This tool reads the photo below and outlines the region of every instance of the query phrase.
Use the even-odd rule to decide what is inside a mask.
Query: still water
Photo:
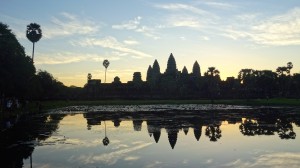
[[[278,167],[287,168],[300,167],[300,110],[295,108],[250,107],[244,106],[209,105],[143,105],[139,106],[97,106],[91,107],[79,106],[53,110],[44,114],[21,117],[13,127],[1,133],[1,167],[68,168],[131,167],[146,168],[171,167],[214,168],[218,167],[239,168],[271,168]]]

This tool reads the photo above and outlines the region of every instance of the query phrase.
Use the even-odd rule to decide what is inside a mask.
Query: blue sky
[[[208,67],[214,66],[220,71],[221,79],[231,76],[237,77],[239,71],[243,68],[251,68],[259,70],[267,69],[275,71],[278,66],[284,66],[290,61],[295,65],[291,73],[300,73],[300,0],[294,0],[197,0],[175,1],[171,0],[163,1],[133,0],[100,1],[96,0],[54,0],[48,1],[18,0],[1,0],[0,5],[0,21],[8,25],[16,35],[19,41],[25,48],[26,54],[31,56],[32,44],[26,37],[25,33],[27,24],[36,23],[40,24],[43,32],[43,37],[36,45],[34,61],[37,69],[45,70],[49,72],[60,81],[67,85],[83,86],[86,82],[88,73],[91,73],[94,79],[100,79],[104,82],[105,69],[101,63],[107,58],[110,62],[107,73],[107,82],[112,82],[115,76],[119,76],[123,83],[132,80],[133,73],[137,71],[142,73],[142,79],[145,80],[148,67],[157,59],[161,68],[161,72],[165,71],[168,57],[172,52],[176,60],[178,70],[182,70],[185,65],[190,73],[193,63],[197,60],[200,65],[202,74],[206,71]]]

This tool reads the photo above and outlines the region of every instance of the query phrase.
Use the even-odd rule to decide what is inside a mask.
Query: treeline
[[[109,84],[104,84],[97,80],[89,79],[87,83],[84,87],[84,97],[90,99],[122,98],[131,99],[209,99],[213,100],[218,99],[253,99],[260,98],[264,99],[275,98],[300,98],[300,74],[290,74],[290,69],[292,68],[283,71],[278,69],[274,72],[270,70],[265,70],[243,69],[239,71],[238,78],[229,77],[225,80],[220,80],[220,71],[213,67],[209,67],[203,76],[197,75],[193,72],[189,74],[184,66],[185,70],[174,73],[157,73],[157,75],[147,75],[147,81],[142,81],[139,72],[134,72],[133,80],[127,83],[121,83],[118,77],[115,78],[115,81]],[[290,61],[287,65],[293,65]]]
[[[6,24],[0,23],[0,97],[1,99],[0,104],[2,108],[8,100],[17,100],[21,103],[25,101],[47,99],[59,98],[64,97],[72,98],[72,94],[73,90],[77,90],[79,88],[73,87],[67,87],[57,80],[49,73],[45,71],[41,70],[37,71],[33,63],[32,58],[26,55],[24,48],[18,41],[16,37]]]

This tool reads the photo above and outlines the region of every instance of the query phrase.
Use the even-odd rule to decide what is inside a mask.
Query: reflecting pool
[[[300,130],[300,110],[296,108],[254,107],[242,106],[213,105],[141,105],[137,106],[76,106],[53,110],[43,114],[28,116],[21,116],[13,126],[1,132],[1,167],[6,167],[64,168],[133,167],[155,168],[160,167],[202,167],[255,168],[270,167],[295,168],[300,166],[300,142],[299,138]]]

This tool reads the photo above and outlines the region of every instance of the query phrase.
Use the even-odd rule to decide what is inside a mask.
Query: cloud
[[[191,5],[178,3],[171,3],[167,4],[158,4],[154,5],[154,7],[170,11],[174,11],[171,13],[164,17],[164,19],[163,23],[167,23],[164,25],[159,25],[159,28],[184,27],[190,28],[198,30],[203,30],[204,27],[210,27],[216,25],[217,21],[219,20],[219,16],[215,15],[215,14],[200,8],[195,7]]]
[[[148,37],[150,37],[156,40],[161,38],[155,33],[154,29],[148,27],[144,25],[141,25],[140,23],[142,19],[142,17],[140,16],[138,16],[132,20],[126,21],[125,20],[122,24],[112,25],[113,30],[114,29],[123,30],[132,30],[136,32],[142,33],[144,35]]]
[[[231,9],[236,8],[236,6],[228,3],[214,2],[205,2],[205,4],[209,5],[209,6],[221,9]]]
[[[124,40],[123,42],[128,45],[134,45],[139,44],[139,42],[134,40]]]
[[[211,34],[224,36],[235,40],[244,39],[248,40],[256,44],[273,46],[300,45],[300,8],[298,7],[290,10],[285,13],[269,17],[260,13],[256,13],[240,14],[236,16],[230,17],[231,19],[222,18],[215,13],[198,8],[199,3],[194,6],[180,3],[170,3],[168,4],[159,4],[153,5],[158,8],[175,12],[173,12],[164,17],[163,25],[158,26],[161,28],[184,27]],[[231,4],[209,1],[205,2],[200,2],[200,4],[205,4],[214,7],[228,9],[237,7]]]
[[[155,161],[150,164],[143,166],[146,168],[160,168],[164,167],[163,164],[164,166],[163,162],[159,161]]]
[[[168,10],[179,11],[183,10],[191,12],[195,14],[204,15],[208,13],[207,11],[200,9],[190,5],[178,3],[171,3],[167,4],[159,4],[153,5],[157,8],[165,9]]]
[[[145,144],[140,144],[136,146],[112,152],[103,154],[98,156],[95,156],[94,155],[93,160],[98,161],[100,161],[108,165],[112,165],[116,163],[120,158],[124,157],[128,159],[138,159],[137,157],[133,158],[131,157],[129,158],[127,155],[132,152],[142,149],[152,144],[153,143],[143,143]]]
[[[80,34],[81,35],[86,35],[95,33],[99,31],[100,27],[99,25],[98,25],[93,21],[87,19],[83,19],[79,18],[75,15],[73,15],[69,13],[64,12],[60,14],[61,18],[56,17],[52,17],[51,22],[54,24],[47,26],[45,26],[43,32],[43,36],[47,38],[52,38],[60,36],[65,36],[76,35]]]
[[[145,36],[150,37],[156,40],[160,39],[160,37],[154,33],[154,29],[150,28],[146,26],[142,26],[138,28],[134,31],[138,32],[143,33]]]
[[[140,24],[140,20],[143,18],[139,16],[135,18],[132,20],[127,21],[129,22],[123,22],[122,24],[118,25],[112,25],[112,28],[115,29],[122,29],[120,30],[125,29],[130,30],[137,29],[137,28]]]
[[[228,167],[235,168],[235,167],[242,168],[255,168],[268,167],[272,168],[275,167],[279,168],[280,167],[285,168],[283,167],[295,168],[299,167],[300,163],[300,153],[274,153],[272,154],[267,154],[258,156],[254,161],[249,162],[243,162],[243,161],[239,159],[230,163],[224,165],[224,167]]]
[[[85,61],[93,61],[100,62],[104,60],[106,58],[102,56],[97,54],[89,54],[85,53],[83,54],[79,53],[65,52],[59,52],[57,53],[42,53],[38,54],[41,55],[35,59],[35,64],[63,64],[80,62]],[[111,57],[108,59],[113,60],[118,60],[121,58],[117,57]]]
[[[130,55],[131,57],[138,58],[152,57],[152,56],[143,52],[133,49],[129,48],[124,44],[120,42],[115,38],[111,36],[107,36],[107,37],[101,39],[87,38],[84,40],[78,42],[74,42],[83,47],[90,46],[99,46],[104,48],[108,48],[121,53]]]
[[[211,40],[210,39],[210,38],[206,36],[205,36],[201,38],[204,40],[207,41]]]
[[[172,15],[174,16],[170,16],[167,20],[168,25],[171,27],[184,27],[195,28],[199,28],[203,27],[203,24],[201,23],[199,18],[194,16],[186,15]]]
[[[123,159],[126,161],[132,161],[137,160],[141,157],[135,156],[128,156]]]
[[[274,16],[268,19],[264,19],[259,21],[252,22],[252,25],[248,26],[244,25],[243,27],[239,26],[235,26],[235,28],[231,27],[225,29],[224,35],[233,39],[245,38],[258,44],[268,45],[275,46],[296,45],[300,45],[300,8],[295,8],[288,11],[284,14]],[[252,19],[252,20],[257,16],[248,15],[248,19]],[[247,20],[244,16],[239,18]],[[251,27],[247,29],[246,27]]]

